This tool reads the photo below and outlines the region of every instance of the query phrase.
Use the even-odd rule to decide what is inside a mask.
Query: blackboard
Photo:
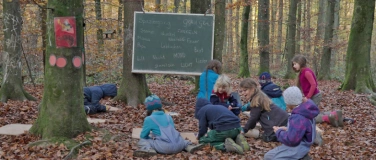
[[[199,75],[203,72],[207,64],[213,57],[214,24],[214,15],[210,14],[205,15],[201,14],[187,14],[165,13],[152,13],[134,12],[134,19],[133,46],[132,69],[132,73],[153,73],[176,74]]]

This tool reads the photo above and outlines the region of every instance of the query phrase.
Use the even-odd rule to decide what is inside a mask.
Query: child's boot
[[[323,114],[318,114],[315,118],[316,125],[317,123],[321,123],[324,122],[323,118]]]
[[[250,150],[250,147],[244,135],[242,134],[238,134],[238,136],[237,136],[235,141],[236,143],[237,144],[242,147],[243,151],[245,152]]]
[[[339,110],[335,111],[337,122],[338,120],[338,125],[339,127],[343,127],[344,126],[343,123],[342,110]]]
[[[203,148],[204,146],[205,148],[205,144],[199,144],[197,145],[189,145],[185,147],[185,150],[190,153],[194,153],[194,152]]]
[[[145,149],[139,149],[141,150],[136,150],[133,154],[134,157],[150,157],[158,154],[157,153],[154,149],[147,149],[149,150]]]
[[[244,152],[241,146],[240,146],[234,142],[232,138],[226,138],[225,141],[224,145],[227,152],[235,152],[239,154],[244,154]]]
[[[327,115],[329,119],[330,124],[334,127],[338,127],[338,120],[337,120],[335,115],[331,114],[329,115]]]
[[[316,136],[314,141],[314,145],[315,144],[319,146],[322,146],[324,142],[322,138],[323,131],[319,128],[316,126]]]
[[[253,129],[251,130],[250,130],[246,133],[244,133],[244,136],[248,137],[252,137],[256,139],[260,138],[260,131],[257,129]]]

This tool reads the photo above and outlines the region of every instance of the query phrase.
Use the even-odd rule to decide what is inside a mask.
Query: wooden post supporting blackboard
[[[207,64],[213,57],[214,29],[214,14],[187,14],[165,13],[151,13],[135,12],[134,15],[133,51],[132,68],[132,73],[152,73],[175,74],[200,75],[205,68]]]

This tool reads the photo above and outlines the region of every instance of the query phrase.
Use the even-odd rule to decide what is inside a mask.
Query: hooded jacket
[[[230,111],[226,108],[221,105],[214,105],[210,103],[207,99],[203,98],[198,98],[197,103],[196,101],[195,116],[199,121],[199,131],[198,138],[200,138],[206,134],[207,132],[207,128],[209,128],[212,130],[220,131],[224,131],[240,127],[240,119],[236,116]]]
[[[214,71],[210,69],[207,70],[206,70],[200,75],[199,88],[199,92],[197,96],[197,98],[203,98],[210,99],[211,93],[212,89],[213,91],[214,85],[215,83],[218,78],[219,75]]]
[[[289,118],[287,131],[281,129],[277,130],[276,134],[278,141],[279,141],[285,145],[293,147],[299,145],[301,141],[307,142],[310,143],[314,141],[314,139],[312,139],[312,134],[316,134],[312,132],[314,132],[314,128],[311,126],[315,126],[315,123],[314,118],[319,114],[319,110],[318,108],[312,100],[308,100],[308,101],[301,104],[297,107],[292,110],[292,114]]]
[[[286,104],[284,100],[282,95],[282,91],[280,87],[272,82],[267,82],[269,83],[262,84],[261,90],[271,99],[274,104],[275,104],[283,110],[286,110]]]
[[[99,102],[102,98],[107,97],[115,97],[117,94],[117,88],[115,84],[102,84],[104,85],[98,86],[84,87],[84,105],[103,106]]]

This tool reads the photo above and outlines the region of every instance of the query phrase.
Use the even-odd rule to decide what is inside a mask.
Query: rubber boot
[[[342,110],[338,110],[336,111],[338,124],[339,127],[343,127],[344,126],[343,121],[343,115],[342,117],[343,113],[342,115]]]
[[[234,142],[232,138],[226,138],[225,141],[224,145],[226,150],[226,152],[234,152],[240,154],[244,154],[244,152],[241,146],[240,146]]]
[[[251,129],[253,130],[250,130],[246,133],[243,135],[247,137],[252,137],[256,139],[260,138],[260,131],[257,129]]]
[[[134,157],[150,157],[158,154],[157,153],[154,149],[145,150],[147,149],[139,149],[141,150],[136,150],[133,154]]]
[[[333,127],[338,127],[338,120],[337,120],[335,115],[330,114],[329,116],[328,114],[330,123]]]
[[[238,136],[237,136],[235,141],[236,143],[237,144],[242,147],[243,151],[245,152],[250,150],[250,147],[246,139],[243,134],[238,134]]]
[[[316,136],[314,141],[314,145],[315,144],[319,146],[322,146],[324,142],[323,143],[322,134],[320,132],[316,132]]]
[[[197,145],[189,145],[185,147],[185,150],[190,153],[194,153],[196,151],[201,149],[205,147],[205,145],[203,144],[199,144]]]
[[[320,113],[321,114],[318,114],[315,118],[315,120],[316,124],[324,122],[323,121],[322,116],[324,115]]]

